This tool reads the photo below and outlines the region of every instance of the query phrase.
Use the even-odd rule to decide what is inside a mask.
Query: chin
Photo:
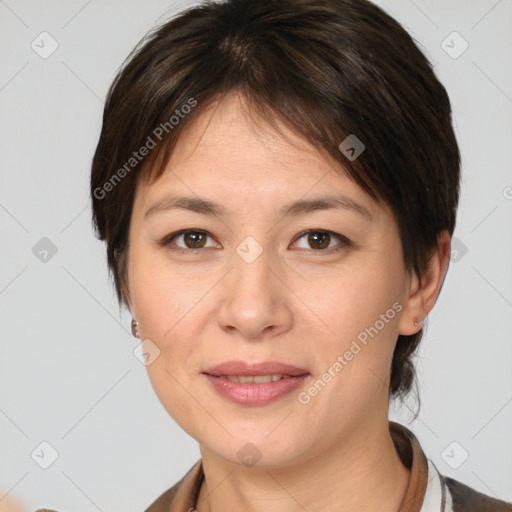
[[[280,436],[271,440],[268,435],[268,431],[250,435],[244,436],[239,433],[234,438],[230,438],[229,442],[220,446],[215,444],[215,440],[212,444],[202,443],[202,452],[206,447],[206,451],[214,453],[229,463],[250,468],[254,467],[270,469],[271,468],[278,468],[290,464],[298,459],[302,452],[299,446],[299,439],[296,443],[289,437]],[[286,444],[283,439],[287,440]]]

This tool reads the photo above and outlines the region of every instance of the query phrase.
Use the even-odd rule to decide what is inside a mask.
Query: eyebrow
[[[353,200],[345,196],[334,196],[330,195],[309,199],[303,199],[290,203],[284,205],[280,210],[280,215],[284,216],[288,215],[297,216],[320,210],[341,209],[354,212],[369,220],[373,220],[373,216],[367,208]],[[152,206],[145,213],[144,218],[159,212],[164,212],[176,209],[183,209],[210,216],[226,216],[230,212],[223,206],[214,202],[196,197],[190,197],[167,195]]]

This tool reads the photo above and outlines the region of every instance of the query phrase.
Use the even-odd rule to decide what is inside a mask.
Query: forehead
[[[138,192],[145,204],[160,200],[163,193],[176,192],[184,193],[231,203],[239,202],[241,207],[254,207],[269,202],[285,202],[310,195],[314,196],[328,192],[349,195],[356,201],[366,203],[367,209],[372,211],[373,200],[351,179],[340,164],[324,154],[277,119],[275,127],[254,116],[240,95],[232,94],[204,110],[181,134],[167,163],[164,173],[154,182],[144,184]]]
[[[217,159],[225,158],[230,160],[241,158],[248,161],[255,160],[262,158],[282,163],[289,161],[316,161],[325,159],[314,146],[288,127],[274,113],[272,125],[260,117],[240,94],[231,93],[220,101],[211,105],[203,111],[180,137],[175,150],[169,163],[172,165],[189,156],[202,157],[206,155]],[[267,109],[268,114],[272,116],[272,111]]]

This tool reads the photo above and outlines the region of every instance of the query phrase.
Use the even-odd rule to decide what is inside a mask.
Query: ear
[[[411,335],[416,333],[422,328],[422,324],[425,318],[430,312],[434,306],[442,286],[446,274],[450,259],[451,249],[451,238],[448,230],[443,230],[438,236],[437,246],[432,253],[427,268],[423,274],[420,282],[416,274],[411,275],[409,290],[409,295],[404,306],[403,312],[400,318],[398,329],[399,334],[404,335]]]

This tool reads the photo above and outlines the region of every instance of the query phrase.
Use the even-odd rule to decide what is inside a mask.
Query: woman
[[[252,510],[435,511],[512,510],[512,505],[493,499],[437,472],[410,430],[388,420],[389,399],[404,397],[415,383],[412,357],[421,339],[423,321],[435,304],[447,271],[459,193],[460,155],[452,127],[450,101],[427,60],[401,26],[376,6],[364,0],[228,0],[195,7],[159,27],[134,51],[112,85],[106,101],[102,131],[93,162],[91,182],[94,221],[100,240],[104,240],[118,298],[133,313],[132,333],[142,340],[149,376],[160,401],[178,424],[200,444],[201,458],[180,481],[151,504],[147,512]]]

